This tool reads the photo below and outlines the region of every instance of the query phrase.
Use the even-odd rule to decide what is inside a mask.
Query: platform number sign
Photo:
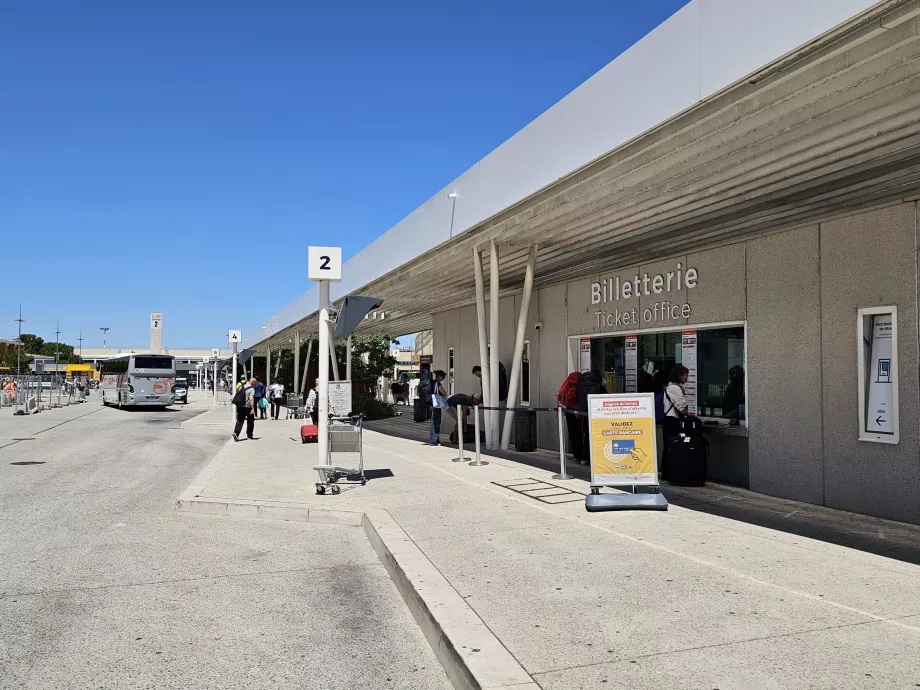
[[[162,330],[162,313],[151,313],[150,317],[151,321],[150,329],[154,330]]]
[[[230,330],[228,334],[228,342],[231,344],[239,344],[242,339],[242,332],[239,330]]]
[[[341,255],[342,251],[340,247],[322,247],[310,246],[308,252],[308,278],[312,281],[319,281],[323,280],[336,282],[341,281],[342,265]]]

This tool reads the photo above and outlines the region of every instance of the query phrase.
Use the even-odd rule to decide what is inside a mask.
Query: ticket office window
[[[697,335],[696,368],[697,412],[699,416],[731,425],[746,426],[745,334],[743,326],[698,330]],[[674,366],[683,363],[682,331],[642,333],[637,334],[637,392],[657,392],[667,385],[670,373]],[[626,393],[626,335],[591,338],[591,368],[602,376],[607,391],[613,393]]]

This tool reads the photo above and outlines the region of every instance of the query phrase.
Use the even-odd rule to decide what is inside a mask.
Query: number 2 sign
[[[322,247],[310,246],[308,252],[308,278],[312,281],[319,281],[323,280],[337,282],[341,281],[342,264],[340,247]]]

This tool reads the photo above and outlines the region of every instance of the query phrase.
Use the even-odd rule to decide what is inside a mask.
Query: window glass
[[[596,338],[591,341],[591,369],[602,376],[606,390],[610,393],[625,393],[625,336],[614,336],[603,338]]]
[[[705,330],[698,331],[698,370],[697,374],[698,388],[698,412],[700,416],[727,419],[731,423],[746,422],[744,327],[729,328]]]
[[[134,359],[134,367],[138,369],[172,369],[174,365],[174,361],[172,357],[164,356],[154,356],[136,356]]]
[[[697,332],[697,412],[700,416],[725,420],[732,424],[746,425],[744,327],[732,327],[703,330]],[[666,385],[672,368],[683,361],[681,331],[639,333],[637,339],[637,392],[656,392]],[[626,336],[592,338],[591,345],[591,368],[602,376],[607,390],[612,393],[625,393]]]

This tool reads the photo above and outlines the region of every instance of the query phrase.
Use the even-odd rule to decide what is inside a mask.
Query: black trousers
[[[246,424],[246,433],[247,437],[252,438],[254,433],[255,416],[249,407],[237,407],[236,416],[236,422],[234,432],[237,436],[241,433],[244,423]]]
[[[582,425],[582,417],[572,414],[566,414],[566,425],[568,433],[568,445],[567,450],[572,454],[575,459],[580,460],[587,459],[585,452]]]
[[[270,413],[273,418],[277,420],[278,419],[282,403],[282,398],[270,398]]]

